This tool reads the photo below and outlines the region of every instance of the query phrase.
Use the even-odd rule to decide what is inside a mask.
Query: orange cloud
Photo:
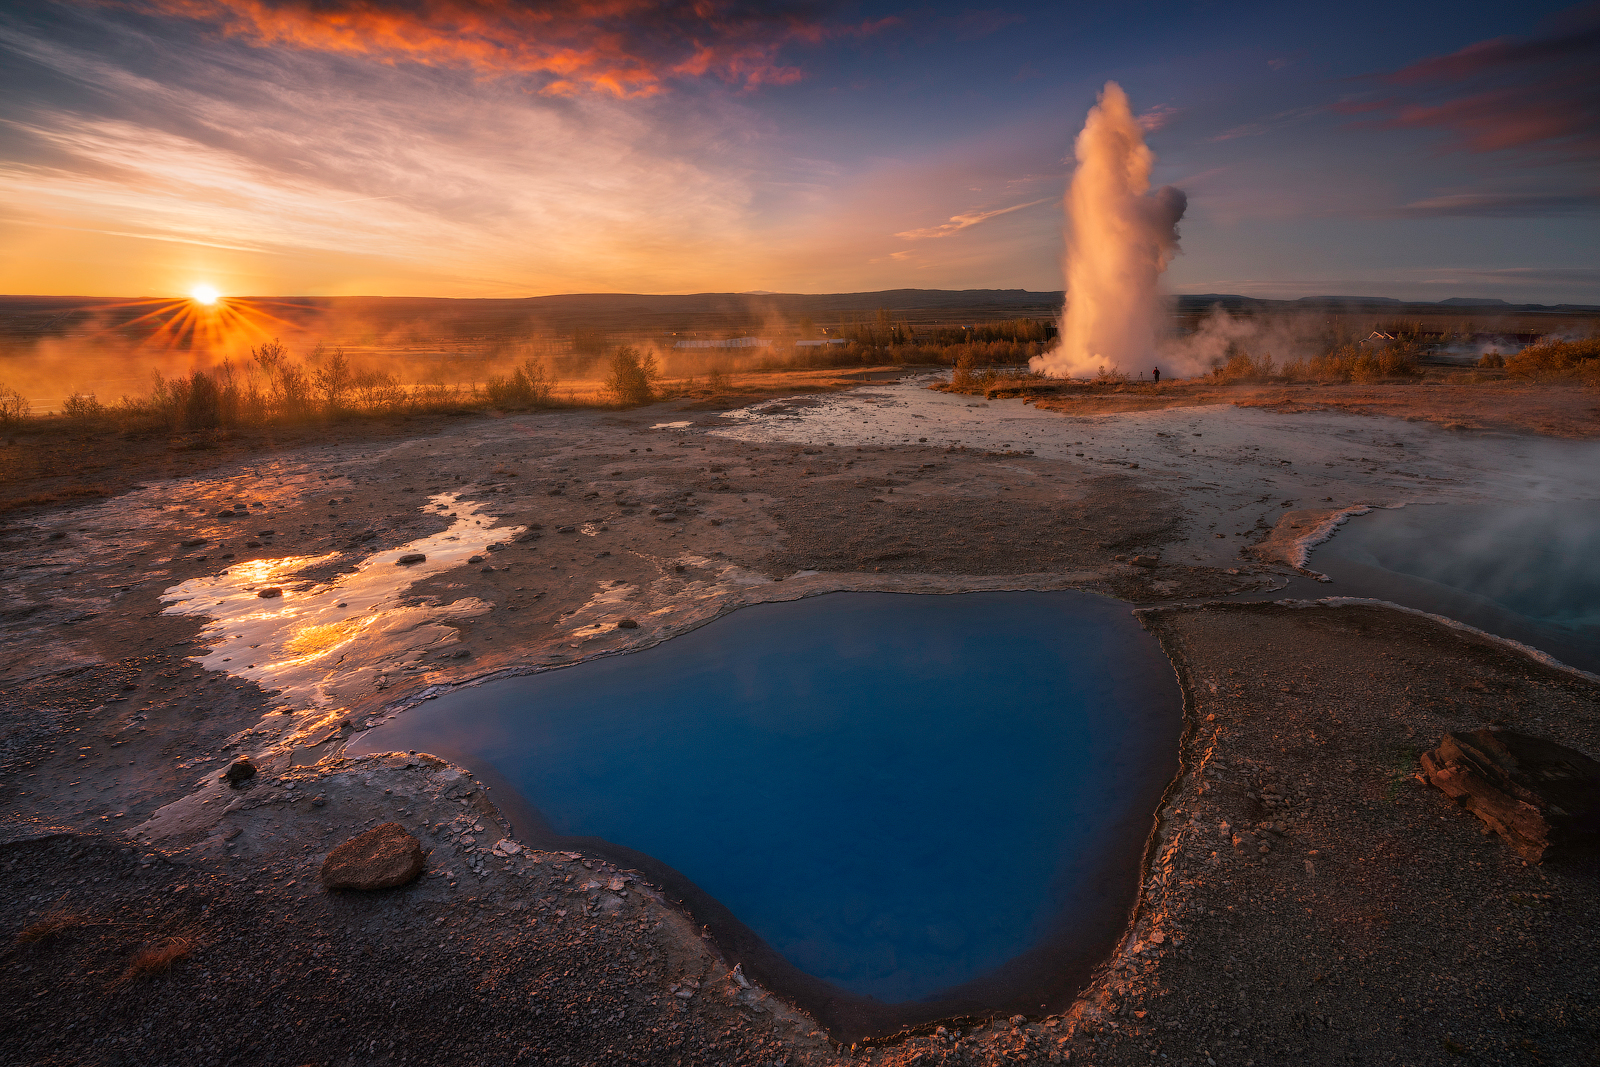
[[[393,0],[112,0],[152,13],[197,21],[259,46],[368,57],[387,62],[462,67],[483,73],[543,75],[540,91],[554,96],[593,92],[625,99],[659,94],[670,77],[713,77],[745,88],[798,81],[804,72],[779,60],[780,50],[792,44],[816,44],[834,37],[868,35],[892,23],[889,19],[853,27],[831,26],[817,19],[814,6],[750,5],[727,0],[422,0],[406,3]]]

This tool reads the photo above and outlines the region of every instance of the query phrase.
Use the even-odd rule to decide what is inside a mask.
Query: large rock
[[[397,887],[411,882],[421,874],[425,865],[424,853],[418,840],[396,822],[389,822],[351,838],[330,852],[321,867],[321,880],[326,888],[369,890]]]
[[[1542,862],[1553,848],[1600,831],[1600,763],[1577,751],[1554,742],[1505,729],[1485,728],[1468,732],[1446,734],[1438,748],[1421,756],[1421,763],[1428,781],[1454,798],[1498,834],[1529,863]]]

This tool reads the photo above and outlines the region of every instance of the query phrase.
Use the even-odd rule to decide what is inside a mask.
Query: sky
[[[164,297],[209,284],[228,295],[391,295],[513,297],[579,292],[839,292],[907,288],[1062,288],[1062,194],[1071,173],[1073,140],[1107,80],[1126,89],[1158,160],[1153,180],[1188,193],[1181,248],[1164,281],[1169,291],[1287,298],[1323,294],[1600,304],[1600,6],[1451,2],[915,4],[686,0],[11,0],[0,8],[0,293]]]

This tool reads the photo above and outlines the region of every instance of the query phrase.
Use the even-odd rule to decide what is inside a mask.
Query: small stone
[[[325,795],[319,794],[312,798],[311,804],[316,807],[321,807],[325,805],[326,801]]]
[[[480,563],[484,561],[484,557],[480,555],[473,555],[466,561],[470,564]]]
[[[1130,561],[1131,565],[1147,569],[1156,569],[1159,565],[1159,559],[1153,556],[1143,555],[1137,555]]]
[[[282,596],[282,589],[275,587],[270,587],[261,590],[256,593],[259,598],[274,598]]]
[[[427,557],[422,553],[408,553],[399,557],[396,561],[396,566],[407,566],[425,562]]]
[[[235,786],[252,777],[256,774],[256,768],[247,756],[242,756],[233,761],[220,777]]]
[[[617,623],[617,628],[622,629],[637,629],[639,625],[637,621],[631,618],[624,618]]]
[[[420,842],[396,822],[389,822],[353,837],[330,852],[321,869],[321,880],[327,889],[375,890],[400,886],[417,879],[426,865]]]
[[[676,522],[678,517],[675,513],[663,513],[656,516],[656,521],[667,523]]]

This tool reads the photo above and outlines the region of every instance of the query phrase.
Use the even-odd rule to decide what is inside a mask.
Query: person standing
[[[1153,368],[1153,379],[1154,383],[1159,384],[1161,371],[1160,373],[1159,367]]]

